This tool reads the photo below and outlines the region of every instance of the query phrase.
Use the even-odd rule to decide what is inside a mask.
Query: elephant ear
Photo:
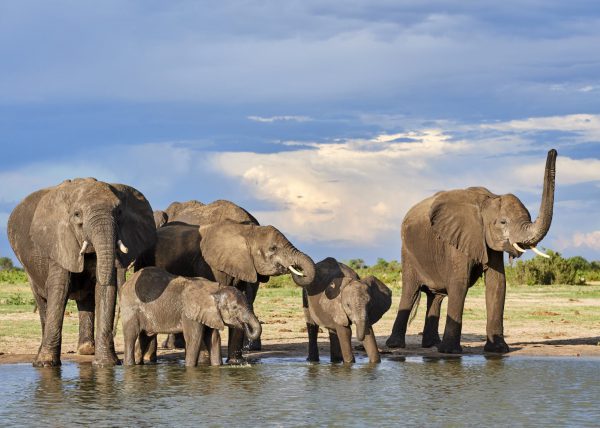
[[[153,213],[149,203],[141,192],[132,187],[121,184],[111,184],[111,187],[115,189],[115,193],[121,202],[121,213],[118,219],[118,237],[128,249],[127,254],[117,250],[118,257],[124,267],[128,266],[139,255],[144,251],[154,246],[156,242],[156,228]]]
[[[488,196],[483,193],[469,190],[455,190],[438,193],[431,206],[429,213],[430,223],[435,234],[441,239],[459,250],[471,259],[481,263],[487,263],[487,251],[483,221],[481,209],[481,205]]]
[[[183,312],[185,316],[213,329],[222,330],[225,326],[218,307],[218,295],[212,292],[212,287],[209,289],[206,287],[195,284],[189,284],[185,289],[182,297],[183,306],[184,304]]]
[[[369,276],[361,280],[362,282],[368,285],[370,297],[371,297],[369,311],[369,319],[371,323],[375,323],[388,311],[391,306],[392,300],[392,291],[384,283],[374,276]]]
[[[247,225],[230,222],[224,222],[200,227],[199,232],[201,237],[200,246],[201,252],[205,260],[212,269],[223,272],[239,280],[251,283],[256,283],[258,279],[251,252],[246,237],[255,225]]]
[[[344,287],[353,280],[350,278],[335,278],[326,289],[319,299],[319,304],[325,313],[329,314],[337,325],[345,326],[349,326],[350,322],[348,317],[343,308],[341,294]]]
[[[70,204],[69,197],[63,185],[48,189],[39,201],[33,217],[29,232],[32,240],[41,250],[42,254],[46,254],[63,268],[71,272],[82,272],[84,264],[84,256],[80,254],[81,244],[77,239],[70,221]]]
[[[153,213],[154,220],[155,224],[155,228],[157,229],[163,226],[163,225],[169,221],[168,215],[165,211],[159,210],[155,210]]]

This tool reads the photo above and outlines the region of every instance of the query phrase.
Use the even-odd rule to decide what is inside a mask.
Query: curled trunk
[[[291,274],[293,279],[295,283],[301,286],[306,286],[310,284],[314,281],[316,273],[316,268],[314,263],[312,259],[307,255],[301,252],[294,248],[293,253],[291,260],[291,264],[295,269],[303,274],[302,276],[296,274],[292,272]]]
[[[244,324],[244,329],[247,336],[249,340],[258,340],[262,332],[262,328],[258,319],[254,315],[250,315],[248,319]]]
[[[525,224],[523,228],[523,236],[517,240],[525,245],[534,246],[543,239],[547,233],[550,227],[553,215],[554,194],[555,186],[555,166],[557,154],[556,150],[553,149],[548,152],[545,171],[542,199],[538,216],[534,222]]]

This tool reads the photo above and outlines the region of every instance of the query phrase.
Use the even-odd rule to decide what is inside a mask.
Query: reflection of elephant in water
[[[319,361],[317,338],[319,326],[329,329],[330,335],[331,361],[354,362],[351,344],[351,334],[350,323],[355,325],[357,339],[363,343],[370,362],[380,362],[379,352],[372,326],[377,322],[390,307],[392,294],[390,289],[375,277],[371,276],[362,279],[350,268],[332,258],[326,258],[316,264],[316,275],[314,280],[310,281],[306,278],[300,278],[294,275],[294,279],[297,284],[303,286],[303,304],[305,311],[309,341],[309,361]]]
[[[197,226],[219,223],[226,221],[244,224],[252,224],[259,225],[258,221],[246,210],[229,201],[219,200],[207,204],[194,200],[183,202],[172,202],[165,211],[155,211],[154,216],[157,229],[169,222],[181,222]],[[259,282],[267,282],[269,278],[259,276],[258,281],[251,283],[237,281],[236,287],[243,291],[252,307],[258,288]],[[184,347],[183,335],[170,335],[163,345],[168,348]],[[244,337],[242,331],[234,331],[230,338],[230,343],[241,348]],[[261,350],[260,340],[256,341],[249,341],[248,350]],[[171,271],[171,273],[183,275],[183,271]]]
[[[503,317],[506,285],[503,258],[504,250],[512,257],[517,257],[528,248],[539,253],[535,246],[547,233],[551,223],[553,210],[556,151],[550,150],[547,158],[543,192],[539,216],[534,223],[524,205],[512,194],[496,195],[481,187],[440,192],[414,206],[406,215],[402,225],[402,250],[403,284],[401,302],[391,335],[386,342],[389,347],[404,347],[406,330],[411,310],[417,300],[421,287],[428,289],[428,313],[423,337],[424,345],[431,345],[438,340],[437,325],[439,318],[439,307],[444,294],[448,295],[448,312],[443,339],[437,347],[441,353],[462,353],[460,341],[464,303],[468,288],[485,272],[487,320],[487,340],[484,350],[490,352],[509,352],[503,333]]]
[[[13,211],[8,222],[8,235],[12,248],[27,272],[39,312],[42,328],[42,342],[33,365],[40,366],[54,366],[60,364],[61,337],[65,306],[69,297],[74,298],[77,302],[80,326],[79,353],[95,353],[95,364],[114,364],[118,362],[114,349],[112,331],[116,297],[115,276],[115,266],[122,268],[128,266],[136,256],[155,242],[156,234],[150,206],[141,193],[131,187],[119,184],[109,184],[91,179],[76,179],[66,181],[57,186],[40,190],[28,196]],[[95,301],[98,305],[98,326],[97,339],[94,343],[94,323]]]
[[[175,272],[179,275],[201,277],[218,282],[222,285],[230,285],[243,290],[249,284],[257,283],[259,277],[285,274],[291,271],[302,273],[309,281],[314,277],[315,267],[310,257],[296,249],[281,232],[272,226],[262,226],[224,222],[199,227],[183,223],[166,223],[166,225],[157,230],[157,242],[154,249],[143,254],[136,262],[136,269],[146,266],[159,266],[169,272]],[[229,341],[228,356],[231,362],[241,359],[241,340],[236,342]]]
[[[139,337],[142,355],[146,352],[149,344],[149,338],[157,333],[170,333],[183,332],[186,343],[185,366],[197,366],[202,341],[206,344],[213,365],[221,365],[221,351],[220,340],[212,341],[211,335],[205,335],[205,327],[218,330],[227,326],[245,330],[248,337],[256,339],[261,335],[261,326],[242,293],[232,287],[222,287],[217,283],[201,278],[187,278],[170,274],[161,268],[149,267],[136,272],[124,285],[121,292],[123,311],[122,321],[125,343],[124,364],[129,365],[135,364],[134,355],[135,340]]]

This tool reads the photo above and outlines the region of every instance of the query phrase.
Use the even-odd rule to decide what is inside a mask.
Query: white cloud
[[[295,115],[279,115],[277,116],[266,117],[258,116],[248,116],[247,118],[252,121],[264,123],[270,123],[283,121],[288,122],[301,122],[299,123],[306,122],[314,120],[307,116]]]
[[[586,233],[579,232],[574,235],[572,239],[572,246],[578,248],[583,247],[587,247],[596,250],[600,250],[600,230],[590,232]]]
[[[481,129],[488,129],[504,131],[527,132],[554,131],[573,132],[588,140],[600,141],[600,115],[588,114],[572,114],[574,115],[553,116],[529,118],[524,120],[516,120],[491,124],[482,125]]]

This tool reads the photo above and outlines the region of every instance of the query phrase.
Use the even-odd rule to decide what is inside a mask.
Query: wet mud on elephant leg
[[[449,285],[448,289],[453,291],[448,293],[448,301],[447,316],[444,334],[441,342],[438,346],[438,351],[442,353],[457,354],[462,353],[462,348],[460,344],[462,328],[462,318],[467,289],[464,285],[467,281],[461,281],[459,284]]]
[[[439,324],[441,305],[445,295],[441,294],[435,294],[428,289],[424,289],[427,296],[427,310],[425,323],[423,331],[422,344],[422,348],[429,348],[435,346],[441,342],[439,334]]]
[[[76,300],[79,317],[79,328],[78,351],[79,355],[94,355],[95,351],[94,330],[95,304],[95,297],[93,292],[89,292],[82,299]]]
[[[390,348],[406,348],[406,341],[405,337],[412,309],[419,300],[421,284],[416,274],[409,264],[406,264],[405,272],[403,273],[402,284],[402,293],[397,315],[393,325],[392,332],[385,344]]]

